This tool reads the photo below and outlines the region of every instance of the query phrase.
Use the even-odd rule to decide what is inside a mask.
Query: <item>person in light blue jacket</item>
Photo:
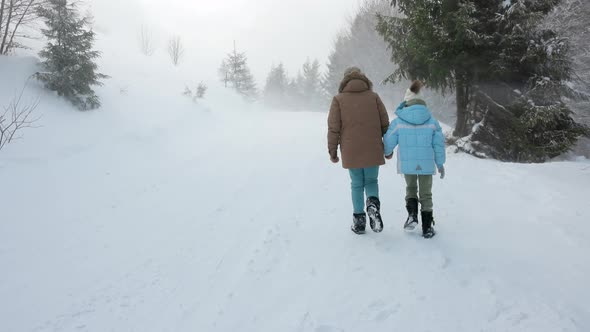
[[[428,238],[435,236],[433,213],[432,188],[433,176],[440,172],[442,180],[445,175],[444,165],[446,161],[445,140],[440,123],[433,117],[424,100],[419,97],[423,84],[419,81],[414,81],[406,93],[404,100],[399,106],[396,111],[397,118],[392,121],[387,132],[384,137],[385,155],[387,159],[391,159],[395,148],[397,147],[397,161],[398,173],[405,175],[406,185],[406,206],[408,213],[408,218],[404,226],[405,230],[414,230],[418,223],[418,201],[420,202],[421,210],[423,237]]]

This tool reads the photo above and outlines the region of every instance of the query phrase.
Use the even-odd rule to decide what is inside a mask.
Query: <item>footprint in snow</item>
[[[325,325],[321,325],[315,329],[315,332],[344,332],[344,330],[333,326]]]

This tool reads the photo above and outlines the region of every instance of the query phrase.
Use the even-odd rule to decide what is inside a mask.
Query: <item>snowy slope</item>
[[[393,163],[383,168],[380,176],[385,232],[359,237],[349,231],[351,212],[347,172],[327,161],[325,114],[264,111],[228,92],[210,77],[200,77],[198,64],[173,68],[161,53],[151,58],[137,57],[134,44],[100,34],[101,70],[113,77],[98,91],[103,100],[102,110],[82,113],[30,80],[25,96],[40,99],[40,128],[23,131],[24,138],[0,151],[0,332],[42,331],[316,331],[587,331],[590,326],[589,288],[585,286],[590,275],[588,193],[590,162],[553,162],[541,165],[507,164],[455,154],[449,156],[446,180],[434,183],[438,237],[427,242],[416,233],[404,234],[404,184]],[[35,58],[0,57],[0,106],[5,104],[38,68]],[[180,95],[187,84],[193,86],[203,79],[210,87],[206,100],[197,105]]]
[[[450,154],[447,180],[436,182],[434,189],[439,236],[430,241],[402,232],[404,183],[392,164],[382,169],[381,178],[385,232],[360,237],[350,232],[348,173],[327,161],[324,114],[241,111],[219,99],[204,108],[156,89],[119,94],[116,85],[103,88],[105,109],[89,113],[75,112],[65,103],[32,85],[30,93],[42,95],[43,127],[25,133],[25,138],[0,153],[0,331],[399,331],[587,331],[590,324],[588,277],[590,273],[588,260],[590,229],[587,205],[590,163],[568,162],[533,165],[506,164]],[[12,59],[11,67],[34,72],[34,63]]]

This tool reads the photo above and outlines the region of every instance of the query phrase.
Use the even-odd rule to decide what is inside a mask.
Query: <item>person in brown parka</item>
[[[350,170],[352,199],[354,209],[352,231],[358,234],[365,233],[366,224],[365,203],[365,192],[367,198],[366,203],[371,227],[374,232],[381,232],[383,228],[383,223],[380,213],[380,207],[378,181],[379,167],[385,164],[383,143],[382,139],[389,126],[389,118],[385,107],[378,94],[372,91],[373,84],[358,67],[347,68],[339,89],[339,94],[333,98],[328,117],[328,148],[330,159],[333,163],[339,163],[338,147],[340,147],[343,168]]]

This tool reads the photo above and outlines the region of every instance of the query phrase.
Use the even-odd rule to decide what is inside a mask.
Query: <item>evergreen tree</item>
[[[465,138],[459,141],[460,147],[471,152],[506,160],[529,161],[541,161],[567,151],[581,134],[587,134],[587,130],[573,121],[561,97],[573,94],[565,83],[571,76],[571,65],[567,58],[568,44],[552,30],[539,28],[540,22],[556,4],[557,0],[530,1],[520,0],[460,1],[394,0],[404,18],[380,16],[378,30],[390,45],[393,60],[400,66],[389,79],[393,81],[402,78],[425,80],[429,86],[444,91],[454,89],[457,101],[457,122],[454,135]]]
[[[545,28],[557,30],[558,34],[567,38],[571,46],[571,54],[573,62],[573,68],[572,88],[579,92],[583,97],[574,98],[569,103],[579,118],[590,124],[590,47],[587,42],[590,38],[590,1],[572,0],[563,0],[557,9],[551,12],[548,18],[544,23]]]
[[[301,108],[302,102],[303,97],[300,88],[302,80],[302,76],[299,72],[297,78],[291,78],[287,86],[286,98],[288,107],[293,108],[291,109],[297,110]]]
[[[333,95],[337,93],[344,71],[351,66],[357,66],[362,69],[365,74],[376,83],[374,88],[388,104],[396,102],[402,97],[408,84],[400,84],[396,86],[385,86],[381,84],[395,69],[395,65],[391,60],[391,56],[387,44],[375,29],[378,22],[377,15],[394,15],[395,11],[390,5],[390,0],[365,0],[358,11],[348,23],[348,27],[336,36],[333,47],[328,59],[327,70],[322,83],[325,95],[330,100]]]
[[[272,66],[269,74],[268,75],[264,91],[264,100],[267,105],[274,107],[281,106],[285,105],[286,101],[287,92],[289,81],[284,65],[281,63],[277,66]]]
[[[317,59],[312,62],[309,58],[304,64],[302,68],[302,75],[298,78],[299,90],[302,95],[302,105],[308,109],[319,106],[322,101],[322,93],[321,80],[320,65]]]
[[[44,71],[37,74],[37,78],[43,82],[47,88],[70,100],[73,104],[81,110],[88,110],[100,107],[100,100],[91,87],[103,84],[99,81],[108,77],[97,72],[98,67],[94,60],[100,57],[100,52],[93,50],[95,34],[89,27],[90,23],[90,17],[80,18],[76,5],[68,0],[48,0],[46,5],[38,7],[38,15],[44,19],[47,27],[41,30],[48,40],[47,46],[40,52],[40,56],[44,59],[42,63]]]
[[[226,87],[231,87],[246,98],[251,99],[256,98],[257,90],[254,79],[247,64],[247,58],[245,53],[238,53],[234,45],[234,51],[228,54],[226,58],[223,61],[219,70],[220,79],[224,83]]]
[[[328,58],[327,71],[324,76],[322,83],[325,95],[329,100],[333,95],[338,93],[339,86],[344,74],[345,70],[350,67],[355,66],[362,68],[363,64],[355,64],[350,54],[356,51],[350,44],[350,37],[348,32],[342,32],[337,36],[332,50]],[[386,62],[390,63],[389,58]]]

